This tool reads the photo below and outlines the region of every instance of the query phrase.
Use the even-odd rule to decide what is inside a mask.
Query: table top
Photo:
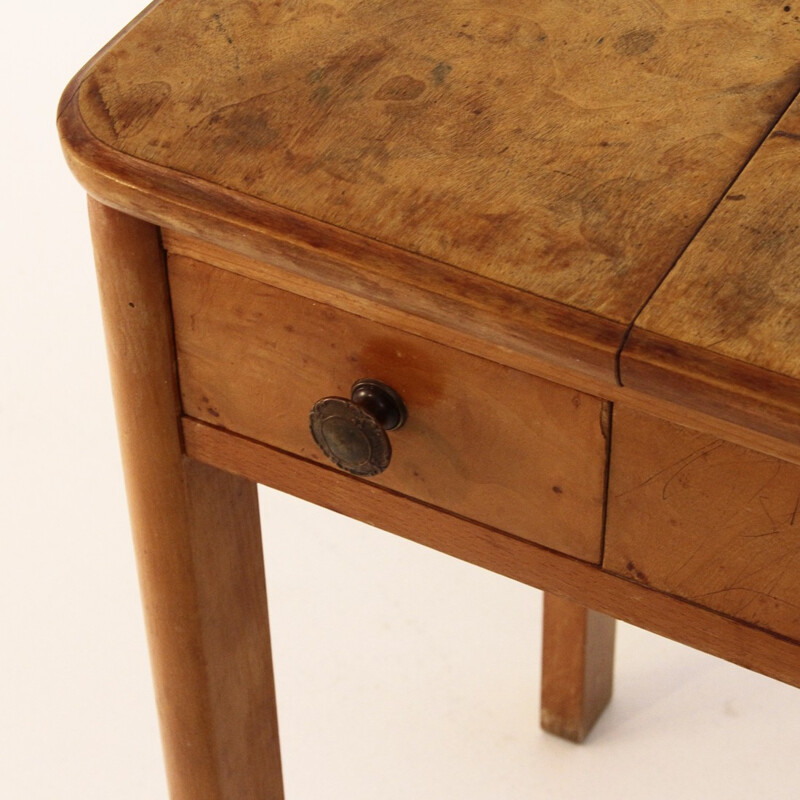
[[[164,0],[151,7],[77,76],[62,98],[60,125],[69,161],[88,190],[107,203],[251,254],[266,254],[330,282],[321,260],[347,263],[346,287],[409,311],[486,331],[505,347],[535,348],[541,357],[600,380],[650,391],[800,445],[800,203],[800,106],[792,106],[800,84],[800,7],[761,0],[621,2],[422,2],[194,2]],[[279,256],[264,242],[281,241]]]

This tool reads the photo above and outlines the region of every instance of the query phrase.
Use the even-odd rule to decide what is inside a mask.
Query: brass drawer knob
[[[326,397],[315,403],[310,414],[310,427],[313,438],[322,451],[335,465],[352,474],[362,476],[378,475],[388,467],[391,457],[391,445],[386,432],[400,428],[407,418],[406,408],[400,396],[394,389],[379,381],[371,379],[360,379],[352,386],[350,400],[340,397]]]

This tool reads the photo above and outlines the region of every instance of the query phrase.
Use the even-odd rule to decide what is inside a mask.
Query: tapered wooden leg
[[[166,272],[157,228],[90,200],[90,215],[115,402],[170,792],[173,800],[281,800],[283,796],[265,586],[255,484],[195,461],[184,456],[179,427],[179,404]]]
[[[583,741],[610,700],[612,692],[613,658],[615,630],[615,619],[585,608],[559,596],[545,593],[541,701],[541,725],[546,731],[575,742]]]

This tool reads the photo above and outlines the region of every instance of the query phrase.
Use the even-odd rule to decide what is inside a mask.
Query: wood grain
[[[410,415],[405,427],[391,435],[393,454],[389,469],[372,480],[402,493],[596,563],[601,554],[607,438],[606,404],[598,399],[333,308],[180,256],[169,256],[169,273],[183,407],[186,414],[313,460],[325,461],[308,432],[308,415],[315,402],[326,396],[349,397],[351,385],[361,377],[382,380],[401,394]]]
[[[425,322],[454,330],[457,334],[478,337],[521,358],[535,357],[548,370],[578,374],[581,380],[609,387],[617,382],[617,354],[626,330],[621,324],[483,278],[460,269],[359,236],[185,174],[129,158],[100,141],[87,128],[76,102],[64,101],[58,119],[64,155],[72,171],[91,196],[100,199],[106,205],[174,231],[179,231],[262,265],[264,277],[276,268],[346,293],[416,317]]]
[[[544,593],[541,704],[541,726],[549,732],[575,742],[583,742],[609,702],[612,694],[615,627],[615,619],[586,608],[558,595]]]
[[[800,101],[793,105],[746,168],[637,321],[636,327],[800,382],[800,169]]]
[[[800,467],[619,406],[615,410],[604,567],[622,575],[800,641]]]
[[[623,384],[672,399],[800,445],[800,223],[800,170],[796,169],[800,152],[800,102],[794,104],[768,138],[642,313],[622,354],[620,369]]]
[[[322,506],[355,518],[521,582],[567,598],[576,603],[691,646],[772,677],[800,687],[800,647],[798,643],[616,575],[586,563],[452,515],[367,482],[356,481],[342,473],[290,455],[187,418],[182,424],[188,453],[199,460],[216,465]]]
[[[164,0],[138,19],[73,80],[63,95],[58,119],[67,160],[85,187],[105,203],[343,292],[505,351],[514,365],[533,358],[549,376],[577,375],[580,387],[611,400],[625,329],[791,100],[798,86],[798,15],[766,0],[746,3],[570,4],[554,0],[521,10],[511,1],[478,8],[465,2],[384,4],[193,4]],[[731,190],[698,240],[643,317],[628,342],[620,368],[626,385],[730,424],[731,437],[760,435],[767,451],[798,452],[796,310],[793,304],[792,159],[797,114],[791,110],[744,176],[747,191]],[[724,256],[728,223],[736,227],[735,245],[758,265],[758,280]],[[699,325],[709,317],[704,334],[680,328]]]
[[[190,459],[183,452],[166,270],[157,228],[90,201],[90,214],[116,410],[170,792],[174,800],[217,800],[250,797],[282,800],[283,794],[256,487],[252,482]]]
[[[743,164],[792,99],[800,83],[798,22],[775,2],[706,3],[672,0],[657,5],[607,2],[581,5],[551,0],[523,8],[511,0],[484,6],[457,0],[446,2],[288,4],[163,1],[93,67],[77,94],[81,112],[94,136],[131,158],[197,177],[342,228],[619,322],[628,322],[686,245]]]

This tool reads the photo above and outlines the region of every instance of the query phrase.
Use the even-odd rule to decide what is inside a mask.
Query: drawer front
[[[354,380],[371,377],[392,386],[402,397],[409,414],[405,426],[390,434],[393,453],[388,470],[368,480],[414,498],[596,564],[601,554],[606,454],[604,403],[596,398],[188,258],[172,255],[168,260],[183,411],[189,416],[329,466],[309,433],[309,412],[316,401],[328,395],[347,397]]]
[[[800,641],[800,467],[626,408],[616,406],[614,415],[604,567],[621,575]]]

